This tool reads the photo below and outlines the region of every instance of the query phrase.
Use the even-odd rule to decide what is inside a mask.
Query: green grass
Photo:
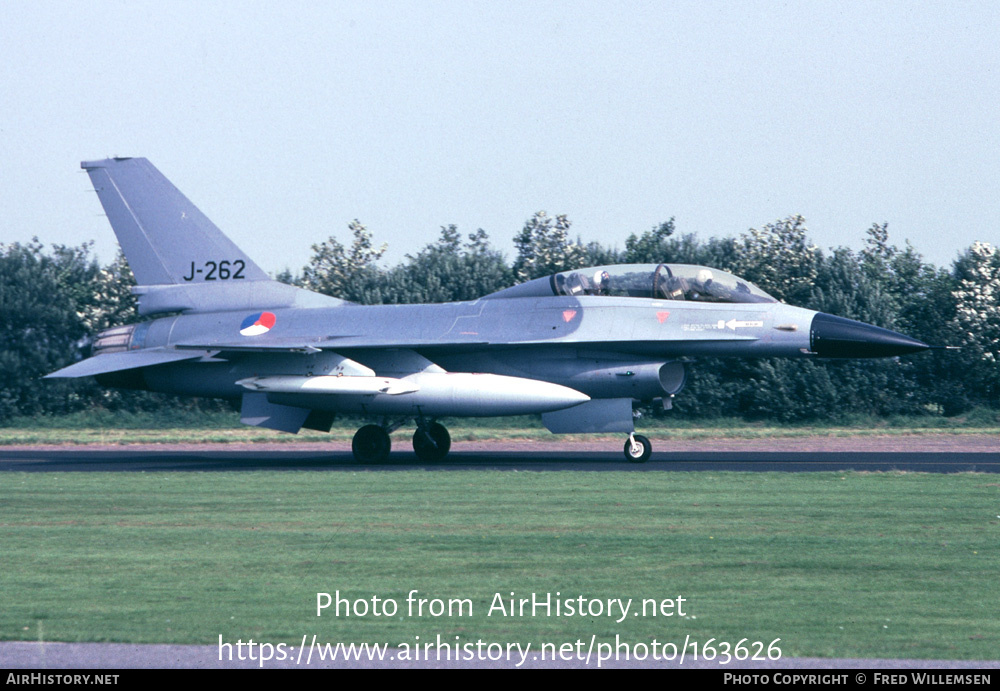
[[[0,492],[0,639],[34,640],[214,643],[222,639],[297,642],[304,633],[325,640],[413,643],[416,636],[542,643],[620,636],[630,642],[701,640],[780,640],[783,656],[810,656],[998,659],[1000,549],[1000,484],[990,475],[711,473],[417,472],[94,473],[3,474]],[[518,597],[559,591],[563,597],[685,599],[686,618],[629,617],[620,624],[606,617],[486,617],[493,595],[514,591]],[[391,598],[401,605],[397,617],[315,617],[316,593],[339,591],[351,599]],[[470,598],[472,617],[406,617],[405,599],[412,588],[429,598]]]

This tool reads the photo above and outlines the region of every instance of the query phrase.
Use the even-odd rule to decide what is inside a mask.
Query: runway
[[[657,449],[648,463],[636,464],[625,461],[618,441],[557,443],[549,442],[464,442],[455,444],[447,460],[423,464],[407,446],[393,452],[387,464],[361,465],[354,460],[347,444],[341,443],[164,445],[16,447],[0,448],[0,472],[209,472],[264,471],[387,472],[407,470],[448,471],[500,470],[504,471],[679,472],[731,471],[748,472],[811,472],[838,471],[955,473],[964,472],[1000,473],[1000,440],[972,435],[966,437],[922,439],[865,438],[691,441],[676,444],[657,440]]]

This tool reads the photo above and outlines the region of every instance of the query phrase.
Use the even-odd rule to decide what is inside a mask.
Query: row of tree
[[[823,252],[809,241],[804,220],[796,215],[731,238],[701,239],[692,234],[677,234],[673,219],[628,238],[623,249],[571,239],[569,218],[538,212],[514,238],[516,256],[511,264],[481,229],[464,238],[454,225],[442,227],[438,240],[394,267],[379,265],[387,246],[376,246],[369,231],[356,220],[349,225],[352,238],[347,247],[334,237],[313,246],[309,264],[296,274],[286,271],[277,279],[363,304],[437,302],[473,299],[519,282],[565,270],[614,263],[685,263],[715,267],[744,277],[784,302],[894,329],[933,344],[958,345],[961,350],[935,351],[902,358],[844,362],[797,359],[701,359],[691,365],[688,387],[678,398],[674,414],[686,417],[738,416],[778,421],[833,420],[852,414],[957,415],[976,405],[1000,407],[1000,251],[986,243],[974,243],[948,269],[931,266],[909,245],[902,249],[890,243],[886,224],[871,226],[860,252],[842,247]],[[106,267],[95,262],[90,246],[46,248],[38,242],[0,245],[0,421],[21,415],[56,414],[96,407],[155,409],[178,402],[155,395],[103,391],[92,382],[40,382],[39,377],[85,355],[89,335],[106,326],[138,320],[129,287],[135,283],[122,256]]]

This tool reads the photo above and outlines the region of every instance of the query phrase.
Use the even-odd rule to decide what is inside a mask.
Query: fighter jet
[[[634,432],[633,403],[659,401],[667,409],[686,383],[685,361],[700,356],[859,358],[898,356],[927,349],[928,344],[883,328],[782,303],[744,279],[710,267],[670,264],[600,266],[560,273],[522,283],[466,303],[363,306],[274,281],[207,218],[145,158],[113,158],[84,164],[137,281],[138,311],[145,321],[104,330],[95,337],[91,357],[49,374],[48,378],[94,377],[104,386],[229,399],[240,404],[242,423],[292,433],[304,428],[329,431],[337,413],[372,419],[355,434],[351,448],[359,463],[382,463],[390,456],[390,432],[413,421],[413,450],[423,462],[439,461],[450,451],[450,435],[439,418],[540,414],[543,424],[554,433],[620,433],[626,436],[623,455],[631,462],[646,462],[653,449],[647,438]]]

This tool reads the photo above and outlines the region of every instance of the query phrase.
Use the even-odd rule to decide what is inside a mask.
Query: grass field
[[[837,473],[608,473],[455,471],[451,472],[57,473],[3,473],[0,491],[0,593],[0,639],[208,643],[236,639],[293,643],[305,634],[329,641],[408,643],[440,634],[447,639],[558,643],[596,636],[635,642],[700,640],[769,642],[778,637],[783,656],[998,659],[1000,635],[1000,485],[994,476]],[[492,599],[513,592],[518,597],[559,592],[561,597],[657,599],[684,597],[685,617],[520,617],[486,616]],[[316,593],[337,591],[351,599],[392,598],[400,607],[395,617],[315,617]],[[472,600],[471,617],[407,616],[406,594],[415,588],[421,597]]]

